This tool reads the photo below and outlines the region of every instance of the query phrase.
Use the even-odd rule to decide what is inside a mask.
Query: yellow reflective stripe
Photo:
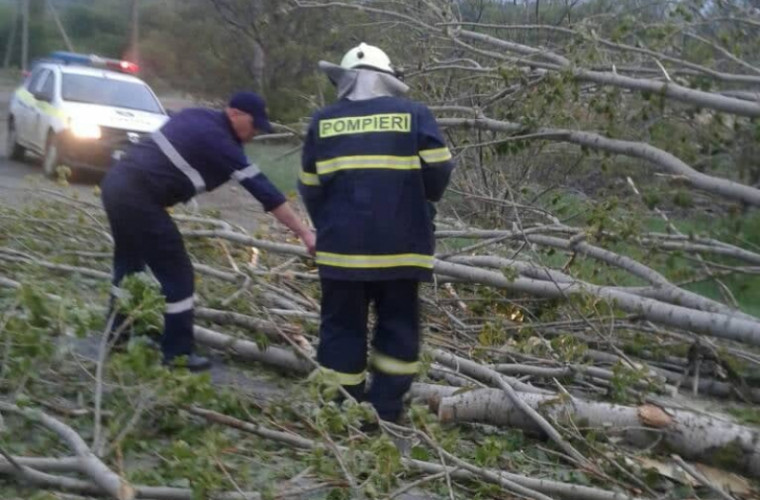
[[[299,171],[299,177],[300,181],[305,185],[312,186],[319,186],[320,184],[318,175],[309,173],[304,171]]]
[[[447,161],[451,159],[452,157],[450,150],[446,147],[440,148],[425,150],[419,152],[419,156],[427,163],[434,163]]]
[[[412,170],[421,168],[419,157],[415,156],[366,155],[361,155],[357,156],[347,156],[339,157],[329,160],[321,161],[316,163],[317,172],[320,176],[340,170],[359,169],[381,169],[404,170]]]
[[[49,103],[43,101],[39,101],[37,105],[40,110],[47,115],[53,117],[62,118],[65,116],[63,112]]]
[[[325,367],[321,366],[308,377],[311,379],[317,374],[325,376],[327,380],[335,382],[339,384],[348,386],[361,384],[366,379],[366,371],[355,374],[341,372]]]
[[[19,100],[29,105],[37,107],[42,112],[52,117],[63,118],[65,117],[65,113],[48,102],[37,100],[32,93],[25,89],[20,89],[16,94]]]
[[[36,100],[32,94],[28,90],[24,88],[19,90],[16,94],[20,101],[33,106],[36,102]]]
[[[349,255],[324,252],[317,252],[316,259],[317,264],[328,265],[336,267],[355,268],[381,268],[402,267],[411,266],[433,269],[433,257],[429,255],[417,254],[364,255]]]
[[[407,113],[385,113],[372,115],[347,117],[319,120],[319,137],[324,138],[347,134],[373,133],[380,132],[411,132],[411,114]]]
[[[387,374],[396,375],[414,375],[418,373],[419,369],[419,361],[409,362],[404,361],[376,352],[372,354],[371,361],[375,368]]]

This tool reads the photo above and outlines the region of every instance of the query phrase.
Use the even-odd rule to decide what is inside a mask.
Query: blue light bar
[[[92,65],[92,60],[91,56],[87,55],[70,52],[62,51],[56,51],[51,53],[49,57],[52,59],[58,60],[66,64]]]
[[[130,74],[136,74],[139,70],[139,66],[133,62],[122,60],[101,57],[93,54],[89,55],[63,51],[54,51],[42,60],[54,61],[66,65],[76,65],[94,67]]]

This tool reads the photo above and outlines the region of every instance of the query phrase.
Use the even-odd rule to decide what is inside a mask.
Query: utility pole
[[[47,0],[47,5],[60,32],[67,48],[71,52],[75,51],[71,42],[67,35],[54,6],[52,0]]]
[[[29,13],[29,0],[22,0],[22,40],[21,63],[22,72],[27,70],[28,57]]]
[[[139,65],[139,0],[131,0],[131,23],[129,47],[127,53],[126,59]]]
[[[14,45],[15,45],[16,33],[20,15],[21,11],[19,1],[16,2],[16,8],[13,21],[11,25],[10,33],[6,48],[3,66],[6,70],[9,67]]]

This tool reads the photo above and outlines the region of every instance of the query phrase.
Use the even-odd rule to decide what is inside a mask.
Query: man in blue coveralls
[[[115,297],[120,294],[119,285],[126,275],[142,271],[146,264],[159,281],[166,300],[161,348],[165,364],[172,365],[182,356],[186,367],[193,371],[208,369],[211,361],[194,353],[193,330],[194,272],[180,233],[166,209],[178,203],[188,201],[197,194],[215,189],[231,178],[236,180],[282,223],[297,235],[312,254],[315,247],[315,236],[291,208],[283,195],[245,155],[243,144],[250,141],[258,134],[272,132],[263,98],[253,92],[241,92],[233,95],[224,111],[196,108],[183,110],[166,122],[163,127],[130,148],[125,156],[109,170],[102,183],[102,200],[110,223],[114,241],[112,305]],[[112,331],[117,331],[124,320],[123,316],[117,315]]]
[[[432,203],[441,199],[453,168],[452,158],[430,110],[422,104],[401,97],[409,88],[397,78],[388,56],[381,49],[363,43],[347,52],[339,66],[320,61],[320,67],[337,87],[339,101],[315,113],[308,130],[303,152],[299,189],[317,231],[316,261],[319,268],[322,289],[320,339],[317,357],[322,370],[335,379],[356,399],[369,401],[383,420],[396,421],[402,414],[402,396],[408,390],[417,371],[420,343],[418,284],[432,278],[434,243]],[[372,302],[376,306],[377,320],[370,359],[372,378],[370,387],[366,389],[368,308]]]

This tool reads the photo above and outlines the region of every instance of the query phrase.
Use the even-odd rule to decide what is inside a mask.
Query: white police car
[[[137,70],[135,63],[65,52],[55,52],[47,58],[37,61],[22,85],[13,93],[8,120],[8,156],[19,161],[27,150],[42,155],[45,174],[53,177],[59,164],[73,168],[105,169],[122,154],[130,142],[138,142],[140,137],[157,129],[169,118],[157,97],[145,82],[133,75]]]

